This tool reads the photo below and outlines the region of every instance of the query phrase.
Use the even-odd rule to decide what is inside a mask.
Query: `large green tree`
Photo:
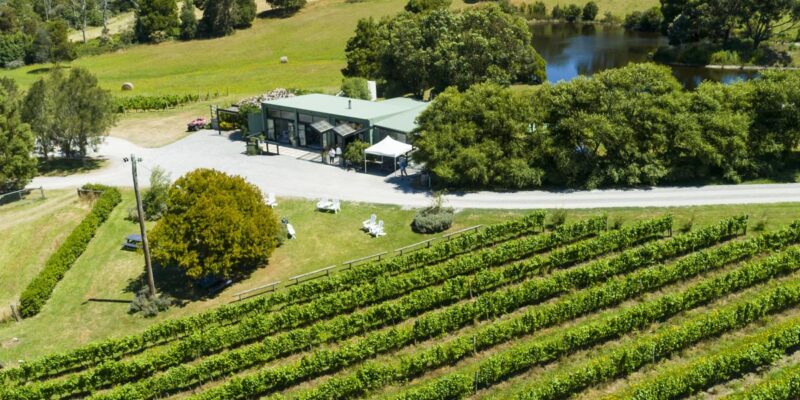
[[[464,90],[472,84],[489,81],[503,84],[542,82],[545,78],[545,63],[532,46],[530,33],[526,21],[520,17],[503,12],[498,5],[480,5],[460,12],[439,9],[419,14],[401,13],[394,17],[375,22],[371,20],[362,20],[358,25],[355,36],[348,41],[346,52],[348,65],[343,71],[346,76],[358,76],[380,79],[394,90],[419,96],[429,89],[441,91],[450,86],[456,86]]]
[[[154,260],[164,266],[175,266],[184,270],[188,276],[195,279],[207,276],[237,277],[247,274],[251,269],[266,264],[277,243],[280,230],[276,217],[272,209],[264,203],[261,191],[241,177],[227,175],[216,170],[199,169],[180,177],[171,187],[168,195],[166,211],[151,233]]]
[[[194,39],[197,34],[198,28],[198,22],[195,13],[195,8],[193,0],[185,0],[181,9],[180,18],[180,38],[183,40],[189,40]]]
[[[36,175],[37,163],[32,154],[35,140],[29,126],[21,121],[20,114],[20,102],[14,90],[9,90],[5,84],[0,86],[0,192],[21,189]]]
[[[286,15],[294,13],[303,8],[306,4],[308,0],[266,0],[269,5],[274,9],[283,14]]]
[[[176,0],[137,0],[138,6],[136,9],[134,30],[137,40],[141,42],[158,42],[170,37],[177,36],[179,24],[177,3]]]

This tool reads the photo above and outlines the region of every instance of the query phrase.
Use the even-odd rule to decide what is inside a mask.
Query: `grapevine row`
[[[785,367],[771,373],[758,383],[750,386],[746,387],[741,391],[725,398],[725,400],[790,400],[800,398],[800,362],[795,364]]]
[[[639,277],[643,278],[643,282],[654,282],[646,277],[651,270],[643,270],[636,274],[619,278],[597,287],[579,291],[553,304],[530,311],[519,317],[485,328],[475,336],[458,340],[443,346],[438,346],[402,361],[399,366],[392,368],[375,363],[365,366],[349,376],[342,378],[335,378],[309,392],[303,399],[349,398],[363,390],[392,382],[401,382],[419,375],[428,370],[453,363],[475,352],[535,331],[547,326],[551,326],[602,308],[612,306],[650,290],[656,289],[675,281],[674,274],[684,268],[695,267],[688,273],[692,276],[702,272],[701,260],[689,261],[691,256],[673,265],[661,268],[657,274],[667,278],[658,284],[644,283],[644,287],[639,287]],[[487,367],[481,369],[478,386],[492,382],[526,368],[542,360],[536,358],[538,349],[530,350],[518,345],[504,356],[484,362]],[[431,384],[423,393],[438,393],[442,386],[447,386],[458,380],[470,380],[462,387],[473,388],[476,384],[472,376],[454,376]],[[784,257],[768,264],[776,274],[783,273],[779,264],[788,260]],[[720,296],[739,287],[721,285],[716,288],[721,291],[716,294],[707,294]],[[714,264],[720,266],[736,259],[717,259]],[[445,325],[454,323],[450,318],[434,318]],[[745,283],[751,285],[765,279],[758,277]],[[702,292],[692,292],[686,301],[690,301]],[[420,393],[414,393],[405,398],[423,398]],[[800,261],[799,250],[791,253]],[[762,268],[761,263],[745,271]],[[668,302],[666,306],[679,306]],[[708,290],[704,285],[700,290]],[[352,390],[342,390],[343,386]]]
[[[277,389],[302,380],[340,368],[389,349],[402,345],[404,341],[425,339],[444,331],[450,331],[466,325],[477,319],[484,319],[494,314],[501,303],[509,310],[535,302],[536,290],[524,284],[517,287],[483,295],[470,304],[478,304],[484,306],[465,309],[461,319],[451,318],[452,313],[446,311],[423,317],[437,319],[444,328],[432,332],[418,329],[417,325],[410,329],[395,329],[364,339],[365,345],[361,346],[357,343],[342,347],[336,351],[319,351],[293,365],[264,370],[246,377],[233,379],[224,385],[212,389],[197,397],[203,399],[232,398],[249,397]],[[574,312],[583,307],[594,307],[593,300],[601,290],[583,290],[552,305],[542,307],[527,313],[524,318],[515,322],[514,327],[532,329],[538,329],[575,317]],[[382,381],[380,374],[375,372],[375,368],[384,370],[382,365],[372,364],[365,369],[360,369],[352,376],[357,382],[334,379],[325,384],[318,386],[318,393],[333,388],[333,392],[338,392],[340,398],[349,398],[357,394],[343,389],[360,390]],[[403,365],[407,368],[419,368],[418,372],[422,372],[430,364],[447,358],[450,353],[445,351],[440,354],[430,354],[418,363],[410,362]],[[488,302],[480,302],[487,297],[493,300]],[[384,378],[393,376],[391,369]],[[673,269],[681,269],[685,265],[680,264]],[[470,350],[473,344],[469,342]]]
[[[727,381],[775,362],[796,346],[800,345],[800,330],[792,330],[788,333],[775,334],[774,332],[746,337],[728,345],[721,351],[701,357],[677,368],[672,368],[653,377],[637,384],[630,388],[625,398],[635,400],[665,400],[682,398],[719,383]],[[782,304],[794,293],[784,293],[784,297],[775,302]],[[622,398],[616,396],[607,398],[613,400]],[[797,287],[786,290],[799,291]],[[798,317],[795,322],[800,322]]]
[[[131,388],[123,388],[112,391],[112,397],[124,392],[123,398],[154,396],[158,387],[162,391],[172,391],[191,383],[186,377],[192,375],[197,380],[206,380],[216,376],[252,366],[312,345],[361,333],[366,329],[376,328],[398,320],[403,320],[419,313],[487,289],[476,287],[464,287],[464,278],[453,278],[442,287],[413,292],[397,302],[384,303],[352,315],[339,316],[330,321],[319,322],[307,329],[288,332],[273,340],[266,339],[263,345],[231,351],[220,356],[208,359],[190,368],[191,374],[183,367],[136,385],[135,396],[130,392]],[[241,336],[256,331],[247,331],[237,333],[205,334],[188,343],[184,340],[169,351],[143,360],[135,360],[127,363],[111,362],[103,364],[93,371],[71,377],[58,383],[27,387],[25,391],[42,395],[74,393],[112,384],[130,381],[164,368],[176,365],[216,349],[229,348],[241,342]],[[512,274],[506,273],[506,281],[518,279],[525,273],[532,274],[546,266],[557,267],[592,257],[645,240],[669,229],[672,221],[668,216],[654,220],[642,222],[619,231],[608,232],[590,241],[575,244],[553,251],[548,258],[536,257],[531,269],[515,268]],[[442,277],[446,272],[428,268],[411,274],[412,282],[423,282],[422,277]],[[387,280],[387,288],[403,288],[409,277],[397,276]],[[362,301],[381,291],[369,288],[353,297]],[[313,303],[305,305],[319,311],[323,306]],[[486,281],[494,287],[504,282],[498,281]],[[175,375],[182,375],[180,380],[171,379]],[[340,303],[332,311],[345,307]],[[486,267],[487,262],[473,265]],[[236,359],[236,363],[227,362]],[[728,235],[727,228],[723,234]],[[147,382],[154,380],[158,383]]]
[[[470,256],[458,257],[440,265],[417,270],[404,275],[397,275],[307,303],[288,307],[276,313],[248,318],[238,325],[228,328],[195,333],[173,345],[166,351],[142,360],[124,361],[111,361],[101,364],[93,370],[61,380],[37,385],[29,385],[18,391],[18,398],[26,398],[80,393],[117,383],[123,383],[193,359],[201,355],[236,346],[258,337],[274,333],[281,329],[294,327],[351,309],[388,299],[419,286],[425,286],[439,282],[447,277],[471,272],[479,268],[486,268],[528,255],[534,251],[559,245],[596,232],[605,227],[604,216],[564,227],[550,234],[512,241],[496,248]],[[671,222],[669,216],[636,225],[627,229],[604,234],[601,242],[607,246],[615,239],[618,247],[655,235],[669,229]]]
[[[398,398],[405,400],[413,399],[460,398],[473,393],[477,389],[487,388],[536,365],[547,363],[580,349],[605,342],[669,317],[763,282],[775,276],[788,274],[800,269],[800,249],[794,248],[786,254],[777,256],[759,263],[751,264],[716,278],[695,284],[674,294],[665,295],[616,313],[598,322],[570,328],[554,336],[529,343],[519,344],[479,363],[475,374],[468,375],[457,373],[444,376],[420,388],[406,393]],[[763,296],[758,302],[765,302],[785,292],[776,289]],[[800,297],[800,286],[794,291]],[[795,278],[795,286],[800,285],[800,281]],[[480,346],[476,349],[481,350],[490,346]]]
[[[716,309],[714,313],[704,314],[676,327],[671,326],[660,330],[656,333],[642,336],[624,346],[617,346],[611,350],[571,368],[566,368],[547,375],[515,396],[516,400],[539,400],[564,398],[586,388],[609,380],[619,376],[625,376],[647,365],[670,356],[701,341],[745,326],[767,315],[798,305],[797,285],[779,295],[758,303],[747,303],[744,307]],[[795,344],[800,344],[800,319],[795,318],[781,328],[775,330],[771,337],[790,339]]]
[[[54,354],[38,360],[29,362],[17,368],[0,371],[0,382],[19,383],[52,375],[141,351],[153,345],[176,339],[181,335],[212,326],[233,323],[250,314],[263,312],[281,303],[305,301],[325,293],[333,292],[349,285],[366,281],[385,274],[395,274],[412,270],[421,266],[449,259],[454,256],[531,233],[543,225],[545,212],[537,211],[519,219],[486,227],[476,232],[463,235],[448,241],[439,243],[406,255],[386,260],[363,264],[324,280],[306,282],[279,293],[239,304],[222,306],[215,310],[189,317],[169,320],[150,327],[142,333],[117,339],[111,339],[59,354]]]

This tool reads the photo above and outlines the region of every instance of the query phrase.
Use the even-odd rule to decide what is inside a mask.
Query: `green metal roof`
[[[428,103],[419,104],[414,108],[407,111],[384,118],[374,122],[374,125],[383,128],[405,133],[410,133],[417,127],[416,120],[419,115],[427,108]]]
[[[386,121],[391,117],[398,116],[398,121],[392,125],[408,127],[411,123],[413,131],[414,117],[426,107],[427,103],[406,98],[396,98],[375,102],[344,97],[319,94],[309,94],[288,98],[273,100],[262,103],[267,106],[276,106],[318,113],[331,115],[360,120],[368,120],[372,124],[377,124],[377,121]],[[401,116],[417,109],[421,110],[404,118],[411,118],[409,123],[401,124]],[[388,129],[397,129],[387,126]],[[350,107],[347,106],[350,101]]]

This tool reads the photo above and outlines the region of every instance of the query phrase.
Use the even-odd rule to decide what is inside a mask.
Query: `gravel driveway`
[[[274,192],[277,196],[300,197],[314,199],[325,196],[337,197],[345,201],[357,201],[400,205],[410,207],[423,207],[431,203],[427,193],[411,189],[407,181],[392,177],[359,173],[313,162],[299,160],[289,156],[244,156],[244,142],[232,140],[213,131],[201,131],[169,145],[159,148],[142,148],[122,139],[108,137],[97,153],[109,159],[108,165],[101,170],[65,177],[37,177],[30,186],[51,189],[76,187],[89,182],[120,186],[132,186],[130,167],[122,162],[122,158],[134,153],[143,159],[140,165],[140,183],[148,185],[149,169],[159,166],[171,173],[174,178],[196,168],[205,167],[243,176],[266,192]],[[761,184],[757,185],[721,185],[697,187],[549,192],[544,191],[496,192],[481,192],[447,195],[450,206],[461,208],[529,209],[536,208],[591,208],[736,204],[792,202],[800,201],[800,184]]]

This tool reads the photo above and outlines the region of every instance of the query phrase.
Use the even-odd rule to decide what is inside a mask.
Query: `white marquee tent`
[[[397,158],[409,152],[414,148],[411,145],[397,141],[388,136],[382,140],[366,149],[364,158],[365,168],[365,173],[367,169],[366,155],[370,155],[394,158],[395,171],[397,168]]]

